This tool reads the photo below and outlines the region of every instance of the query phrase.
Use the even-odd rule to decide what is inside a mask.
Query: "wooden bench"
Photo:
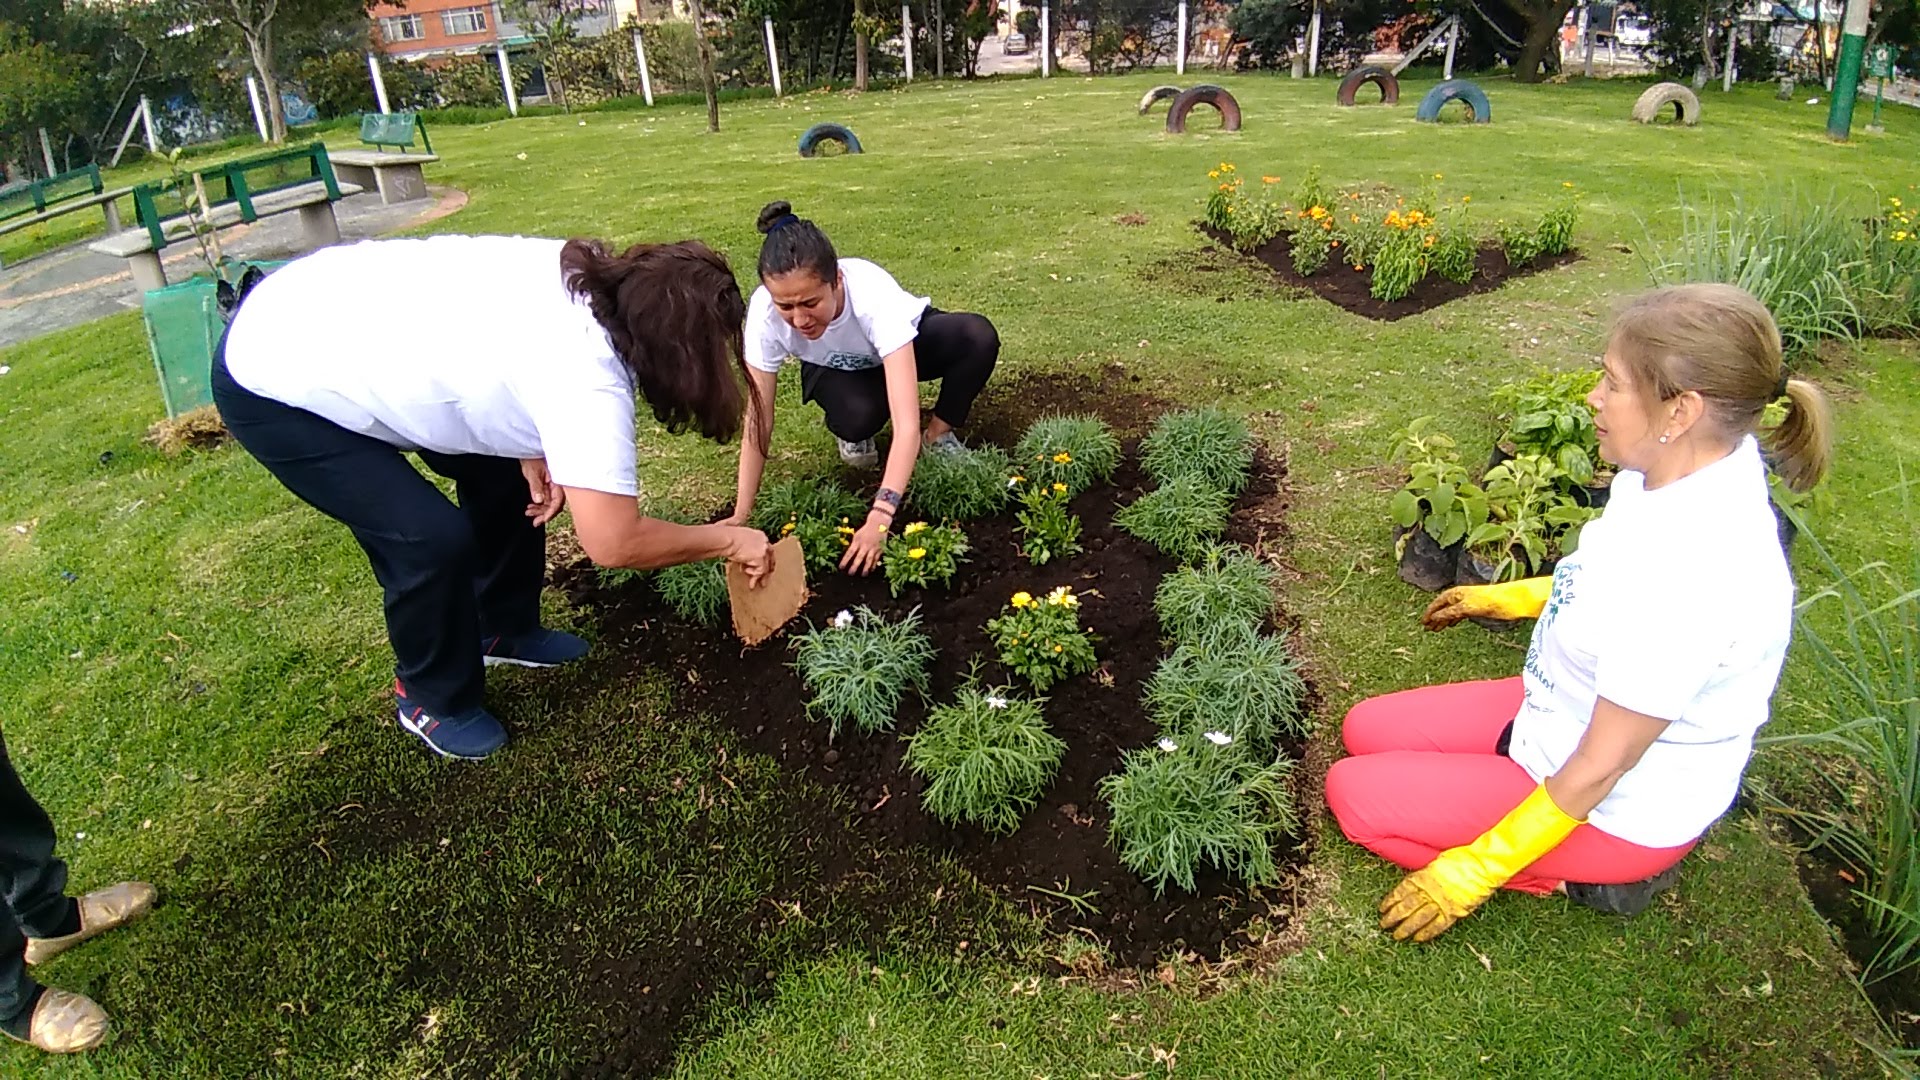
[[[131,186],[106,191],[98,165],[89,166],[0,190],[0,236],[37,225],[66,214],[98,206],[103,209],[108,233],[121,229],[117,201],[132,192]]]
[[[341,150],[331,153],[331,161],[340,179],[379,191],[383,203],[389,204],[427,197],[422,165],[440,160],[433,152],[424,126],[412,111],[382,114],[370,113],[362,115],[359,140],[375,150]],[[417,133],[423,152],[412,152]],[[389,146],[397,148],[391,154],[384,150]]]
[[[228,162],[197,171],[206,189],[209,213],[204,224],[219,229],[290,211],[299,212],[305,244],[312,249],[339,242],[340,236],[332,203],[363,190],[359,185],[337,181],[323,143]],[[167,246],[194,236],[194,224],[187,207],[199,208],[190,176],[136,185],[133,190],[138,225],[89,245],[91,251],[126,258],[135,286],[144,292],[165,287],[167,283],[159,252]]]

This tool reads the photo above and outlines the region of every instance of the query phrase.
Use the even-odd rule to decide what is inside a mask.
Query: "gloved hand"
[[[1441,852],[1427,867],[1411,873],[1380,903],[1382,929],[1391,930],[1396,940],[1429,941],[1472,912],[1508,880],[1560,844],[1581,823],[1562,812],[1548,794],[1543,783],[1502,820],[1470,844]]]
[[[1432,602],[1422,617],[1422,625],[1429,631],[1441,630],[1469,617],[1504,619],[1535,618],[1544,610],[1552,589],[1552,577],[1543,576],[1490,585],[1455,586],[1442,591]]]

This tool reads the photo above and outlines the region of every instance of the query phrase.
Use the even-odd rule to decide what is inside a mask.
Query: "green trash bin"
[[[201,275],[181,283],[145,293],[143,303],[144,322],[168,418],[175,418],[189,411],[211,404],[210,378],[211,356],[226,326],[217,302],[217,280],[209,275]],[[286,261],[247,263],[269,273],[285,265]]]

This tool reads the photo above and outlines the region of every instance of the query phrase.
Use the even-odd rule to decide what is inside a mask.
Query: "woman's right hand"
[[[728,525],[720,525],[729,533],[728,560],[741,566],[746,573],[750,587],[759,587],[772,571],[774,563],[773,546],[764,533],[757,529]]]

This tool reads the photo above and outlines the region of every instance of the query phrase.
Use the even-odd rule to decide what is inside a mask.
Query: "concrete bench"
[[[108,234],[119,231],[122,227],[117,201],[131,194],[133,187],[124,187],[77,199],[68,200],[31,215],[13,218],[0,223],[0,236],[46,222],[66,214],[98,206],[103,210]],[[4,267],[4,261],[0,259],[0,267]]]
[[[424,126],[414,112],[363,114],[359,139],[374,150],[331,150],[329,156],[336,173],[341,179],[379,191],[383,203],[390,204],[427,197],[422,166],[440,160],[433,151]],[[416,134],[423,149],[418,152],[413,150]],[[396,147],[396,152],[385,152],[387,146]]]
[[[333,207],[334,198],[358,194],[364,189],[351,183],[338,183],[332,188],[318,180],[277,190],[252,198],[254,219],[292,211],[300,214],[304,245],[314,249],[337,243],[341,237]],[[149,229],[142,227],[122,231],[89,245],[89,250],[126,259],[136,288],[144,292],[166,287],[167,282],[159,248],[194,235],[192,223],[183,216],[168,219],[159,226],[166,243],[156,247]],[[238,202],[225,202],[213,205],[207,224],[215,228],[224,228],[247,221]]]
[[[0,236],[47,222],[66,214],[95,207],[103,208],[108,233],[121,229],[117,200],[131,194],[132,187],[105,190],[99,166],[92,164],[47,178],[9,186],[0,190]]]

